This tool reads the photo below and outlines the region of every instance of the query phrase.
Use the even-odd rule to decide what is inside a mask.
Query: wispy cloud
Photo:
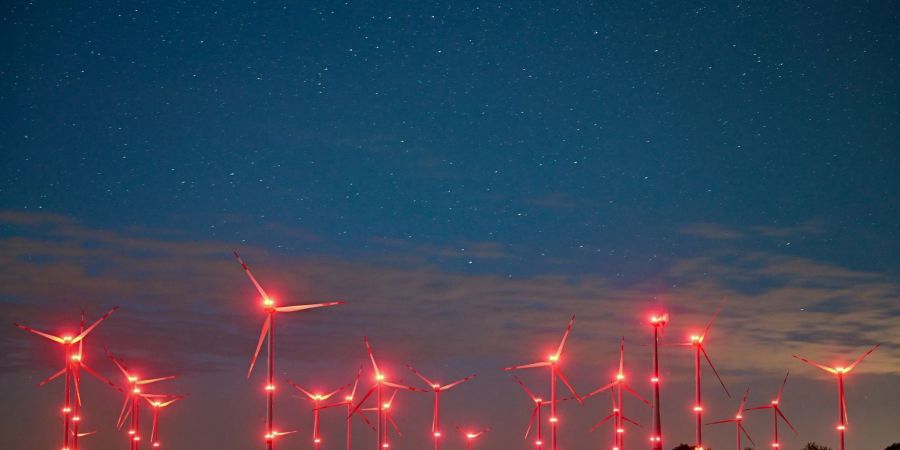
[[[688,334],[687,324],[701,325],[719,299],[727,299],[726,309],[713,333],[729,336],[712,344],[726,371],[790,365],[792,351],[814,355],[849,354],[877,340],[888,342],[884,351],[865,366],[864,371],[900,374],[898,317],[900,288],[895,281],[877,273],[862,272],[798,257],[761,252],[714,253],[675,262],[664,275],[677,287],[659,293],[657,285],[623,287],[598,276],[572,277],[548,274],[521,279],[445,272],[426,264],[409,266],[318,257],[295,258],[250,247],[241,249],[259,276],[283,303],[338,298],[350,300],[341,310],[310,313],[302,333],[286,326],[285,332],[304,351],[315,353],[314,338],[334,337],[328,357],[356,351],[358,336],[368,334],[396,342],[399,351],[416,359],[428,359],[440,345],[443,357],[480,355],[487,358],[522,358],[521,342],[553,342],[568,314],[578,312],[578,339],[573,340],[572,351],[589,356],[593,348],[585,342],[612,341],[622,333],[642,339],[641,318],[653,303],[663,303],[673,314],[672,339]],[[95,313],[120,302],[124,309],[104,327],[115,344],[151,348],[148,355],[163,355],[188,370],[223,370],[228,361],[244,363],[259,322],[254,293],[230,255],[231,243],[146,238],[116,231],[90,228],[57,215],[0,213],[5,233],[0,242],[0,292],[4,316],[52,327],[83,305]],[[18,369],[26,362],[21,351],[30,341],[11,328],[2,330],[4,351],[18,356],[5,362],[5,370]],[[465,251],[486,258],[505,258],[507,249],[488,243],[474,243]],[[434,246],[432,253],[458,256],[455,251]],[[213,363],[196,366],[197,357]]]

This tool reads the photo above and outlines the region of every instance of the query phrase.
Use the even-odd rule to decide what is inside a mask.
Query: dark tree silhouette
[[[812,442],[808,442],[802,450],[832,450],[831,447],[830,447]]]
[[[673,450],[693,450],[693,447],[687,444],[682,443],[672,449]]]
[[[885,448],[885,450],[900,450],[900,443],[894,443]]]

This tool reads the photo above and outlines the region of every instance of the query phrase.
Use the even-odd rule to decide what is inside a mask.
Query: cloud
[[[660,304],[672,312],[671,339],[688,335],[691,326],[704,325],[716,303],[727,298],[725,309],[712,332],[711,351],[726,374],[791,366],[791,353],[801,352],[814,358],[853,353],[879,340],[888,343],[861,371],[900,374],[898,317],[900,285],[883,274],[853,270],[800,257],[761,252],[714,252],[674,262],[663,275],[671,290],[659,291],[660,282],[622,286],[600,276],[573,277],[549,273],[516,280],[496,275],[451,273],[427,264],[391,264],[381,260],[344,260],[319,256],[301,258],[243,246],[243,257],[281,304],[310,302],[338,298],[348,300],[348,305],[285,318],[281,333],[294,344],[286,353],[338,360],[359,351],[359,338],[365,333],[413,360],[471,357],[517,360],[540,357],[528,348],[542,348],[556,341],[570,313],[579,313],[570,351],[592,361],[596,342],[613,342],[624,333],[632,340],[643,340],[646,329],[641,320],[650,308]],[[63,322],[84,305],[93,317],[115,303],[123,307],[97,334],[108,344],[187,371],[224,371],[244,367],[262,319],[256,306],[257,296],[230,254],[231,242],[189,241],[135,236],[126,232],[91,228],[60,216],[0,213],[5,233],[0,242],[2,315],[47,328]],[[4,363],[2,370],[20,370],[32,362],[24,348],[40,344],[11,327],[2,330],[4,352],[15,355]],[[484,258],[506,258],[506,248],[489,243],[474,243],[465,250]],[[323,354],[316,342],[329,340],[329,351]],[[435,246],[428,251],[440,255],[451,250]],[[673,368],[688,362],[675,361]]]

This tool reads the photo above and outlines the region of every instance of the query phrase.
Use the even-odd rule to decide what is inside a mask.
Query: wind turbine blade
[[[79,406],[82,405],[82,401],[80,391],[80,377],[79,372],[76,368],[72,373],[74,388],[76,396],[76,400]]]
[[[615,381],[614,381],[595,390],[584,396],[584,399],[586,399],[594,396],[615,386],[617,382]]]
[[[312,393],[303,388],[292,381],[288,380],[288,383],[311,399],[315,401],[316,396]]]
[[[847,373],[854,369],[860,362],[870,354],[876,350],[882,343],[878,343],[862,355],[856,360],[847,367],[844,371],[844,373]]]
[[[842,411],[846,425],[849,425],[849,418],[846,403],[846,398],[843,398],[842,405]]]
[[[79,335],[84,334],[86,319],[85,312],[82,308],[81,312],[80,327]],[[78,341],[79,346],[78,349],[78,354],[80,358],[83,354],[83,350],[84,338]]]
[[[558,360],[564,348],[564,346],[571,331],[575,319],[575,315],[573,315],[568,325],[563,337],[555,354],[554,355],[554,360]]]
[[[631,419],[623,415],[621,417],[622,419],[631,423],[641,428],[643,427],[642,425]]]
[[[151,439],[153,439],[156,435],[158,427],[158,419],[159,417],[158,412],[157,414],[153,414],[152,426],[151,431]]]
[[[351,402],[355,395],[359,382],[363,368],[362,364],[358,370],[355,380],[353,384],[353,387],[349,395]]]
[[[373,351],[367,337],[364,337],[364,341],[368,355],[372,363],[376,376],[376,377],[380,377],[381,373],[376,362]]]
[[[359,416],[372,430],[373,431],[377,431],[376,427],[375,427],[365,413],[361,412],[360,412]]]
[[[252,274],[248,267],[244,262],[236,251],[232,251],[234,255],[253,284],[264,300],[268,300],[269,297],[253,275]]]
[[[410,370],[417,376],[425,382],[429,387],[430,388],[434,388],[435,384],[435,383],[431,381],[409,364],[406,364],[406,367]]]
[[[520,378],[514,375],[511,375],[512,377],[533,401],[537,401],[537,397],[524,383]]]
[[[532,368],[545,367],[551,364],[549,361],[542,361],[544,362],[539,362],[528,364],[508,367],[501,370],[507,371],[523,369]]]
[[[156,378],[152,379],[142,380],[135,382],[135,384],[142,385],[150,384],[162,381],[170,380],[176,378],[176,376],[172,375],[174,376],[169,376]]]
[[[94,329],[103,321],[106,319],[120,307],[116,306],[110,310],[98,319],[86,329],[73,339],[71,343],[77,343],[83,339]]]
[[[724,383],[717,370],[711,361],[705,349],[702,345],[698,343],[700,349],[709,365],[712,369],[724,390],[729,398],[731,398],[731,395]]]
[[[629,393],[633,396],[640,400],[644,403],[649,406],[650,402],[646,399],[641,396],[628,385],[626,383],[622,382],[621,383],[622,387]]]
[[[742,424],[739,424],[739,428],[755,447],[756,445],[752,438]]]
[[[97,431],[89,431],[91,432],[87,432],[79,433],[76,435],[79,437],[84,437],[92,435],[97,433]]]
[[[575,397],[579,404],[583,405],[583,400],[575,390],[574,388],[561,370],[557,368],[557,374],[564,384],[572,393]]]
[[[615,416],[615,413],[611,413],[603,419],[598,422],[593,426],[589,429],[589,432],[593,432],[603,424]]]
[[[319,303],[311,304],[295,305],[291,306],[277,307],[274,309],[279,312],[292,312],[323,307],[327,307],[344,304],[346,302],[340,301],[334,301],[330,302]]]
[[[80,367],[84,369],[91,375],[114,388],[119,389],[116,385],[106,378],[102,376],[95,371],[83,362],[80,362]]]
[[[477,376],[474,374],[461,379],[460,379],[449,384],[444,386],[441,386],[440,389],[441,391],[445,391],[450,389],[458,385],[473,379]]]
[[[763,406],[759,406],[748,408],[746,408],[745,411],[751,411],[755,410],[770,409],[774,407],[771,405],[761,405]]]
[[[395,390],[392,394],[387,403],[388,406],[391,406],[396,396],[399,391],[397,390]]]
[[[326,394],[321,397],[321,400],[326,400],[339,392],[343,390],[348,386],[344,385]]]
[[[387,415],[388,420],[395,430],[397,432],[398,436],[402,437],[402,433],[396,423],[392,415]]]
[[[49,382],[65,373],[66,369],[67,368],[64,368],[52,375],[46,379],[37,384],[37,387],[41,387]]]
[[[775,410],[779,416],[780,416],[796,435],[798,435],[799,434],[792,424],[791,423],[787,418],[781,411],[777,406],[775,406]]]
[[[533,410],[529,423],[524,436],[524,439],[527,439],[531,429],[534,423],[538,410],[541,406],[540,404],[537,404]]]
[[[352,416],[372,394],[376,389],[378,385],[376,385],[371,388],[370,389],[360,401],[351,411],[348,415],[348,417]]]
[[[343,401],[343,402],[331,404],[320,406],[318,408],[314,408],[314,410],[323,410],[335,407],[341,406],[345,406],[349,403],[347,401]]]
[[[727,420],[722,420],[706,423],[706,425],[720,424],[724,423],[728,423],[737,422],[737,419],[725,419]]]
[[[619,370],[618,374],[624,374],[624,348],[625,340],[624,336],[622,336],[620,349]]]
[[[130,403],[130,396],[126,395],[124,401],[116,426],[120,429],[124,423],[125,419],[129,416],[131,411],[128,407]]]
[[[720,313],[724,305],[724,299],[718,306],[716,311],[713,316],[707,324],[703,333],[700,337],[700,343],[705,338],[711,327],[714,321]]]
[[[438,402],[437,398],[439,394],[435,391],[435,404],[433,409],[432,420],[432,424],[431,431],[433,435],[437,430],[438,412],[439,414],[438,405],[437,401]]]
[[[271,315],[267,315],[262,327],[258,342],[247,373],[247,379],[249,379],[256,361],[258,357],[263,343],[269,330],[271,323]]]
[[[36,334],[57,343],[63,344],[66,342],[62,338],[43,332],[34,329],[17,323],[14,323],[15,326],[26,331]]]
[[[813,366],[820,368],[820,369],[833,374],[837,374],[837,371],[833,368],[817,363],[805,358],[801,357],[797,355],[792,355],[793,357]]]
[[[111,359],[114,364],[120,371],[125,377],[127,379],[131,377],[127,369],[121,360],[110,353],[108,349],[104,347],[104,349],[106,352],[107,356]]]
[[[387,381],[381,381],[381,383],[387,386],[400,389],[417,392],[430,392],[430,391],[417,388],[409,386],[399,384]]]
[[[743,412],[745,407],[746,403],[750,390],[749,386],[746,390],[741,403],[737,412],[737,415],[741,416]]]
[[[778,402],[780,402],[783,394],[783,392],[789,376],[789,371],[788,371],[778,392],[777,399]]]
[[[160,403],[159,406],[160,408],[169,406],[170,405],[184,398],[186,396],[177,396],[179,397],[172,398],[172,399],[165,402]]]

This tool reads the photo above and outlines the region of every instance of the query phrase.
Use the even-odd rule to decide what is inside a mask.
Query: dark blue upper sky
[[[374,2],[102,2],[55,4],[13,2],[0,9],[0,152],[0,209],[10,214],[50,213],[76,221],[80,227],[166,241],[222,243],[224,258],[231,246],[266,249],[284,258],[314,258],[402,268],[426,267],[465,278],[598,277],[614,285],[659,293],[689,282],[698,268],[725,263],[743,269],[800,260],[895,280],[900,268],[900,126],[900,6],[890,1],[732,2]],[[722,284],[751,297],[786,282],[766,271],[759,279],[735,275]],[[44,230],[3,223],[0,234],[8,244],[19,238],[53,239]],[[847,312],[844,294],[817,307],[834,315]],[[875,296],[884,301],[900,290],[892,284]],[[754,251],[774,259],[738,261]],[[20,301],[19,293],[6,293],[6,301]],[[705,261],[686,270],[686,261]]]
[[[710,5],[641,3],[544,5],[399,3],[295,5],[253,4],[162,5],[155,3],[48,7],[13,5],[4,14],[2,79],[4,163],[2,193],[5,208],[60,212],[101,225],[178,228],[188,236],[207,236],[352,255],[376,247],[373,237],[454,246],[466,240],[518,246],[531,268],[553,257],[574,261],[563,270],[615,270],[690,251],[676,231],[687,222],[788,226],[817,222],[831,236],[801,250],[862,266],[896,266],[897,234],[898,112],[897,7],[885,4],[771,4],[752,2]],[[321,240],[304,244],[258,230],[260,223],[275,223],[312,232]],[[481,268],[522,272],[526,267]]]

